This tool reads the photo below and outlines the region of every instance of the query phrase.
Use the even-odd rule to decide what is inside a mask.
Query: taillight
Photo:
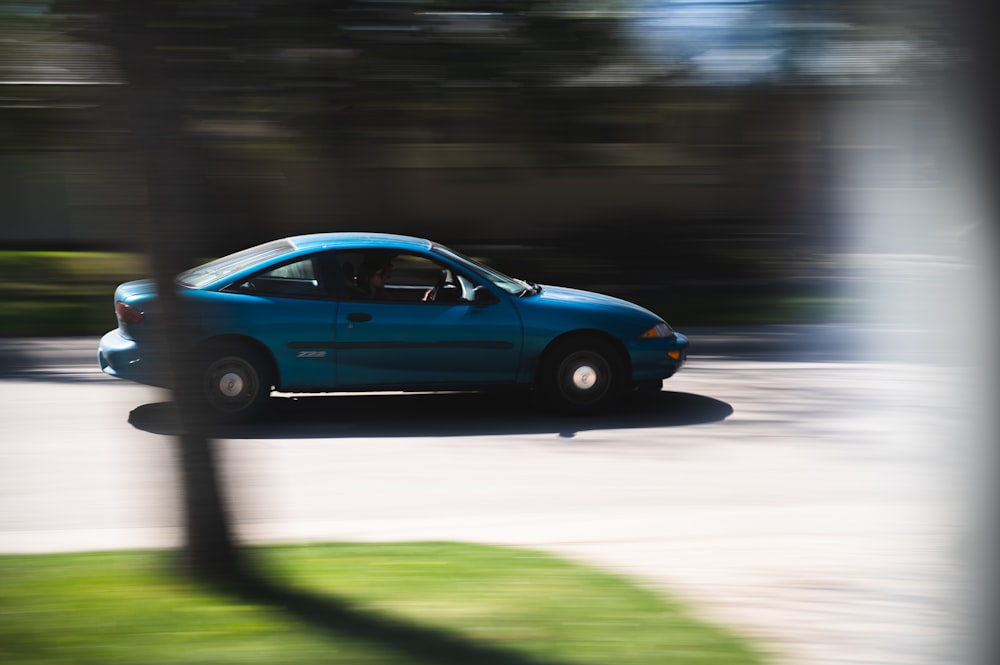
[[[135,324],[141,322],[144,317],[143,313],[137,309],[132,307],[121,301],[117,301],[115,305],[115,309],[117,317],[121,322],[128,324]]]

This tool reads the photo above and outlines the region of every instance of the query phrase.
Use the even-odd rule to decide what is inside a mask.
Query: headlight
[[[664,322],[660,322],[653,327],[643,333],[639,337],[640,339],[651,338],[667,338],[672,336],[673,332],[669,325]]]

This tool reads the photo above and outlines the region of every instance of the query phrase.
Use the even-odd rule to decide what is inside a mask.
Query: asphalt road
[[[547,550],[622,572],[694,603],[704,615],[762,640],[781,662],[809,665],[962,663],[969,634],[966,591],[977,516],[971,481],[976,475],[975,387],[961,364],[915,362],[908,352],[921,344],[893,344],[894,355],[882,357],[831,327],[789,327],[778,329],[694,330],[691,361],[654,400],[613,415],[579,419],[555,417],[533,410],[519,399],[458,395],[346,396],[283,400],[274,418],[254,427],[232,427],[216,431],[238,535],[247,542],[453,540],[507,544]],[[0,553],[173,546],[179,543],[171,406],[165,392],[109,379],[96,369],[93,339],[0,341]],[[806,341],[828,340],[821,350]]]

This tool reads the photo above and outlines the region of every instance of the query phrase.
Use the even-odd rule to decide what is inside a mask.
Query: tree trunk
[[[204,197],[198,145],[184,128],[185,88],[164,57],[151,26],[163,18],[163,4],[157,0],[126,0],[117,3],[111,20],[112,41],[117,50],[127,84],[124,94],[136,151],[146,179],[150,255],[164,316],[159,334],[165,346],[172,373],[180,430],[177,440],[185,536],[186,563],[193,574],[217,581],[237,580],[244,571],[234,542],[217,469],[216,452],[191,386],[197,385],[197,360],[192,351],[191,319],[176,291],[174,275],[193,264],[199,253]]]

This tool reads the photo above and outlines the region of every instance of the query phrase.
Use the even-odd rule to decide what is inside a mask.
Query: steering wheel
[[[427,293],[424,297],[424,302],[433,302],[441,291],[446,285],[449,273],[447,269],[442,269],[439,273],[439,275],[435,284]]]

